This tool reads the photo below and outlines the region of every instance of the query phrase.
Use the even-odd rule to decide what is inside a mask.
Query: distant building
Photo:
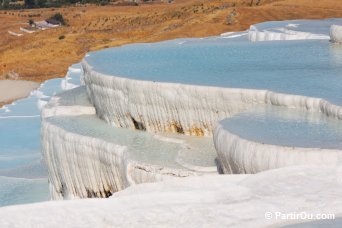
[[[53,24],[47,21],[51,20],[49,19],[50,20],[39,21],[34,23],[34,26],[39,29],[44,30],[51,28],[54,28],[60,26],[60,22],[57,24]]]

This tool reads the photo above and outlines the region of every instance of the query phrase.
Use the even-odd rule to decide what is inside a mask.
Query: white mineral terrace
[[[279,107],[266,106],[261,108],[260,107],[224,120],[219,123],[215,130],[214,137],[214,141],[219,160],[224,173],[256,173],[262,171],[281,167],[306,164],[336,166],[342,159],[342,126],[339,120],[323,117],[318,113],[307,113],[296,110]]]
[[[342,52],[338,45],[331,44],[329,40],[266,42],[250,43],[244,36],[227,39],[230,35],[222,37],[212,37],[205,39],[187,39],[162,42],[154,44],[135,44],[91,53],[81,62],[84,72],[83,79],[87,88],[88,95],[97,112],[98,116],[113,126],[134,129],[141,129],[152,132],[176,132],[188,135],[211,136],[214,128],[219,120],[235,115],[248,109],[256,104],[268,104],[301,109],[306,111],[323,113],[327,116],[338,119],[342,119],[341,77],[342,65]],[[321,29],[329,33],[331,24],[341,21],[337,19],[322,22]],[[312,27],[319,22],[314,20]]]
[[[342,25],[342,19],[327,19],[325,20],[302,20],[282,21],[266,22],[254,25],[251,26],[248,32],[248,36],[249,40],[254,42],[259,41],[289,40],[307,40],[311,39],[315,40],[320,39],[326,40],[330,39],[330,27],[336,25]]]
[[[98,116],[113,125],[118,127],[142,129],[153,132],[173,132],[182,133],[189,135],[210,136],[218,121],[242,112],[256,104],[268,104],[293,108],[298,108],[306,111],[321,112],[328,116],[342,120],[342,107],[332,104],[324,99],[302,96],[278,93],[265,90],[242,89],[198,86],[175,83],[162,83],[130,79],[106,75],[95,71],[88,65],[86,61],[83,61],[84,76],[89,97],[96,108]]]
[[[330,33],[331,41],[337,43],[342,43],[342,25],[332,25],[331,28]]]
[[[45,162],[48,168],[51,194],[54,199],[69,198],[105,197],[134,184],[159,181],[172,178],[217,173],[215,162],[216,155],[213,144],[211,139],[185,136],[164,135],[154,135],[140,131],[136,131],[120,128],[111,127],[96,117],[94,107],[89,103],[84,86],[56,95],[42,110],[42,150]]]
[[[92,71],[90,66],[86,62],[82,63],[85,71],[84,78],[88,89],[88,93],[97,109],[99,116],[115,126],[134,129],[143,125],[142,129],[153,132],[175,132],[193,135],[210,135],[219,120],[236,115],[252,108],[256,105],[282,106],[289,113],[302,110],[298,113],[308,112],[317,114],[316,123],[328,118],[333,118],[339,128],[333,136],[337,139],[331,143],[340,144],[342,128],[342,107],[330,103],[322,99],[287,94],[283,94],[262,90],[236,89],[187,85],[175,83],[162,83],[136,80],[105,75]],[[339,148],[331,149],[324,149],[324,140],[315,149],[309,144],[315,140],[310,138],[302,140],[302,144],[308,142],[307,148],[301,144],[294,146],[290,144],[286,146],[267,144],[251,140],[247,140],[230,133],[228,129],[223,129],[219,124],[214,135],[214,140],[219,160],[225,173],[254,173],[269,169],[293,165],[310,164],[334,164],[342,157],[341,144]],[[256,134],[262,134],[268,128],[257,128]],[[293,116],[296,122],[303,121]],[[276,123],[269,123],[274,125],[280,126]],[[331,140],[329,133],[327,140]],[[291,133],[292,129],[286,129]],[[301,132],[299,128],[295,130]]]
[[[49,104],[42,110],[42,150],[48,169],[52,195],[54,199],[67,198],[105,197],[138,183],[161,181],[167,179],[221,172],[226,173],[255,173],[266,170],[287,166],[312,164],[317,165],[336,165],[341,158],[341,131],[342,107],[334,104],[322,98],[281,93],[260,89],[237,88],[200,85],[185,83],[148,80],[149,76],[142,76],[144,81],[131,76],[127,77],[105,74],[98,71],[90,63],[108,67],[110,63],[102,62],[101,57],[111,58],[115,52],[106,50],[104,55],[92,53],[82,61],[83,73],[80,78],[84,86],[52,98]],[[337,81],[331,91],[324,96],[340,104],[339,95],[331,92],[339,89],[338,75],[333,75],[341,69],[338,62],[339,52],[332,48],[334,62],[324,63],[318,71],[330,75]],[[330,44],[326,42],[313,42],[308,45],[286,43],[284,53],[290,48],[305,46],[303,50],[315,49],[326,52]],[[306,74],[308,78],[316,77],[315,73],[305,71],[290,61],[290,67]],[[117,49],[123,55],[122,60],[136,53],[129,48]],[[177,40],[155,45],[157,49],[177,45]],[[212,47],[215,37],[206,42],[191,40],[204,48],[208,45]],[[247,127],[254,126],[254,117],[263,116],[263,126],[257,123],[254,130]],[[216,154],[210,137],[197,138],[183,135],[202,136],[211,136],[214,131],[213,140],[216,150]],[[318,77],[312,84],[320,90],[324,90]],[[297,91],[301,94],[319,94],[307,89]],[[322,60],[314,58],[304,64],[318,64]],[[166,133],[179,133],[184,136],[160,136]],[[271,107],[262,113],[255,111],[259,107]],[[236,129],[256,133],[245,135]],[[131,72],[138,72],[139,66],[134,66]],[[281,140],[272,142],[272,135]],[[242,47],[254,48],[242,42]],[[263,134],[265,138],[252,138]],[[275,89],[282,89],[275,82]],[[244,113],[249,113],[248,119],[244,117]],[[303,134],[306,138],[295,137]],[[297,83],[304,83],[301,78]],[[331,55],[329,48],[327,58]],[[283,109],[277,111],[276,106]],[[150,49],[155,47],[146,45]],[[298,128],[293,128],[294,123]]]

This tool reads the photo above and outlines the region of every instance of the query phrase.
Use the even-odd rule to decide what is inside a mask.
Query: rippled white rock
[[[96,197],[106,197],[131,185],[189,176],[211,173],[217,173],[214,161],[216,156],[210,139],[193,139],[181,137],[175,138],[168,136],[154,136],[148,133],[115,128],[105,124],[95,116],[95,108],[89,103],[86,93],[85,87],[79,87],[56,96],[42,109],[42,152],[49,174],[50,187],[52,198],[57,199]]]
[[[67,116],[90,115],[96,114],[96,110],[90,103],[86,93],[85,92],[85,88],[81,86],[82,87],[75,88],[52,97],[48,103],[42,108],[41,115],[42,119],[53,116],[58,116],[62,115]]]
[[[283,146],[266,144],[244,139],[231,133],[220,125],[218,125],[215,131],[214,138],[215,145],[220,163],[224,173],[233,173],[237,174],[242,173],[257,173],[263,171],[287,166],[304,165],[310,164],[319,165],[337,165],[342,159],[342,150],[334,149],[308,148]]]
[[[250,41],[263,41],[286,40],[298,40],[319,39],[323,39],[327,40],[330,38],[329,33],[329,29],[331,25],[336,24],[342,24],[342,19],[328,19],[326,20],[303,20],[281,21],[267,22],[256,24],[251,26],[248,32],[248,37]]]
[[[173,180],[157,183],[136,185],[115,194],[110,199],[95,199],[49,202],[0,208],[1,217],[0,227],[58,227],[62,225],[66,227],[258,227],[277,227],[293,223],[300,223],[307,222],[309,226],[315,220],[282,220],[276,213],[287,216],[292,213],[316,216],[323,213],[333,215],[337,218],[342,215],[342,169],[337,167],[306,166],[302,167],[292,167],[268,171],[253,175],[230,175],[195,177],[186,178],[179,180]],[[339,220],[324,220],[329,224],[338,224]]]
[[[330,38],[332,42],[338,43],[342,43],[342,25],[332,25],[331,27],[330,34]]]
[[[229,89],[169,83],[161,83],[149,81],[142,81],[119,77],[109,76],[93,71],[89,65],[84,60],[83,64],[85,73],[84,78],[89,97],[96,108],[98,116],[114,126],[135,129],[143,129],[152,132],[174,132],[183,133],[189,135],[211,135],[212,127],[216,124],[217,120],[228,117],[247,108],[251,104],[258,102],[265,97],[265,91],[259,91],[236,89]]]
[[[104,197],[123,189],[133,184],[158,181],[178,177],[198,175],[202,172],[216,172],[213,168],[194,165],[185,158],[181,159],[174,159],[173,163],[177,163],[184,169],[175,169],[167,165],[148,164],[147,160],[143,162],[130,158],[132,142],[126,143],[112,142],[104,139],[101,129],[104,124],[96,123],[98,129],[86,128],[82,131],[84,125],[91,125],[95,117],[88,118],[84,115],[94,116],[96,112],[94,107],[89,102],[85,87],[79,87],[52,98],[49,104],[45,106],[42,112],[43,121],[42,126],[42,140],[43,154],[49,170],[52,195],[55,199],[65,198]],[[104,91],[114,91],[111,96],[103,97],[90,96],[93,100],[97,99],[112,108],[117,108],[111,115],[115,117],[120,117],[122,113],[126,113],[120,109],[127,107],[123,104],[118,104],[113,102],[122,102],[118,99],[112,99],[124,89],[128,89],[121,98],[127,96],[132,104],[136,101],[141,102],[142,113],[150,111],[142,104],[150,103],[152,108],[156,99],[166,110],[160,108],[157,113],[162,116],[167,113],[167,105],[173,107],[178,111],[184,106],[183,115],[189,115],[186,104],[193,105],[194,113],[199,113],[195,108],[199,109],[202,120],[206,120],[206,116],[212,119],[213,126],[219,118],[210,116],[213,104],[219,111],[222,106],[237,113],[243,111],[255,103],[264,104],[281,105],[292,108],[301,108],[311,111],[317,111],[326,110],[320,108],[323,101],[319,99],[300,96],[288,95],[259,90],[231,89],[161,83],[147,82],[141,82],[128,79],[102,75],[92,73],[84,76],[87,86],[88,94],[92,94],[91,88],[100,94]],[[335,157],[327,156],[319,151],[315,153],[305,153],[303,159],[285,157],[290,150],[283,152],[283,157],[279,156],[270,149],[268,160],[260,156],[260,164],[252,156],[245,156],[245,148],[241,148],[240,155],[247,159],[247,163],[254,163],[253,167],[234,168],[234,173],[240,173],[243,168],[247,174],[287,165],[306,164],[309,159],[321,162],[322,157],[331,164]],[[229,168],[229,162],[240,162],[238,157],[228,157],[222,149],[217,146],[228,147],[235,137],[231,135],[224,137],[215,133],[214,138],[219,156],[220,162],[226,172]],[[171,96],[167,96],[168,90],[173,88],[181,87],[185,97],[187,92],[196,92],[195,98],[200,98],[204,103],[189,102],[182,104],[182,99],[176,100]],[[87,118],[70,130],[68,126],[77,123],[77,118],[82,115]],[[223,103],[228,102],[227,106],[222,105],[219,108],[219,101]],[[197,157],[196,152],[186,156]],[[273,156],[279,157],[279,161],[274,161]],[[48,119],[60,115],[60,119]],[[223,100],[214,102],[215,97]],[[230,116],[222,114],[221,119]],[[148,145],[152,148],[154,141]],[[164,101],[171,102],[162,105]],[[235,105],[237,109],[229,108]],[[89,131],[95,131],[95,133],[86,133]],[[175,149],[168,149],[171,153]],[[208,111],[205,105],[210,106]],[[103,86],[97,88],[96,84]],[[140,100],[143,96],[146,100]],[[248,150],[251,154],[254,150]],[[154,118],[153,112],[150,116]],[[130,134],[137,134],[132,131]],[[297,163],[292,161],[296,159]]]
[[[69,67],[67,74],[61,82],[61,88],[64,90],[69,90],[77,87],[80,85],[80,81],[79,79],[81,74],[82,68],[81,70],[80,64],[74,64],[73,66]]]
[[[114,126],[135,129],[142,129],[153,132],[174,132],[183,133],[189,135],[201,135],[210,136],[218,121],[244,111],[255,104],[269,104],[301,109],[309,111],[326,113],[324,114],[335,118],[342,119],[342,107],[330,103],[323,99],[294,95],[277,93],[265,90],[240,89],[190,85],[174,83],[167,83],[147,81],[143,81],[107,75],[94,71],[90,65],[84,60],[83,62],[84,78],[88,94],[97,111],[98,116]]]

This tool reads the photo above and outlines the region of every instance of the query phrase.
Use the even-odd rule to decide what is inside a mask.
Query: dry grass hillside
[[[262,0],[258,6],[255,0],[253,6],[250,5],[251,0],[179,0],[171,4],[165,3],[144,4],[137,6],[84,6],[53,9],[45,9],[10,11],[0,11],[0,77],[4,78],[17,73],[21,79],[41,81],[51,78],[64,76],[68,66],[81,60],[87,51],[136,42],[149,42],[182,37],[203,37],[218,34],[229,31],[239,31],[247,29],[251,24],[271,20],[277,20],[311,18],[316,19],[334,17],[342,17],[342,4],[338,4],[341,0]],[[25,33],[20,37],[10,35],[7,31],[20,32],[19,28],[27,25],[28,19],[39,20],[45,19],[58,12],[66,18],[69,25],[53,29],[38,32],[31,34]]]

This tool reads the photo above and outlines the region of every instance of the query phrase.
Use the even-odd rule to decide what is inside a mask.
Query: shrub
[[[30,18],[28,22],[31,27],[34,23],[35,22],[31,19]]]
[[[55,20],[61,23],[61,25],[67,25],[67,24],[62,14],[61,13],[57,13],[55,14],[48,19],[50,19]]]

